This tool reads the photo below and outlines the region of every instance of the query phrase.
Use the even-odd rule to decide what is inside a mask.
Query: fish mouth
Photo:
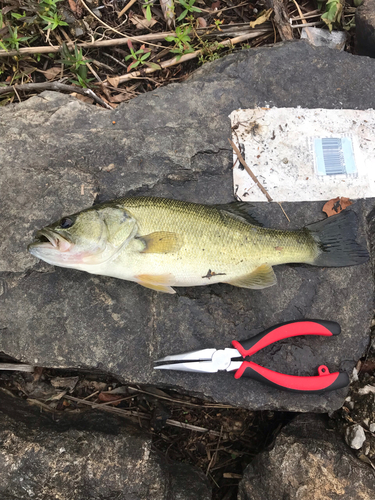
[[[71,242],[70,242],[65,238],[49,229],[43,229],[36,232],[35,239],[28,247],[29,252],[30,251],[37,248],[40,249],[44,249],[55,250],[61,252],[65,252],[69,250],[71,246]]]

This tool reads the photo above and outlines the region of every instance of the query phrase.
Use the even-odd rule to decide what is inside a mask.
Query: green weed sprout
[[[177,21],[181,21],[182,20],[186,17],[188,13],[199,12],[201,12],[201,9],[194,7],[195,0],[186,0],[188,1],[182,0],[178,0],[178,3],[180,3],[184,9],[183,11],[177,19]]]
[[[169,52],[176,54],[176,59],[178,60],[185,54],[193,52],[195,50],[191,47],[189,34],[191,30],[191,26],[187,26],[183,30],[182,27],[177,27],[175,31],[175,36],[171,35],[166,37],[165,40],[169,42],[175,42],[175,47]]]

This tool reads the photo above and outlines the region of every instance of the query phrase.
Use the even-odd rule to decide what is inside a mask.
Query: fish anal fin
[[[173,232],[158,231],[139,237],[145,243],[145,247],[141,253],[172,253],[178,251],[181,246],[181,241],[177,234]]]
[[[228,283],[234,286],[252,289],[261,289],[269,287],[274,285],[278,282],[271,266],[267,264],[263,264],[257,268],[251,273],[227,282]]]
[[[136,282],[145,287],[148,288],[165,293],[172,294],[176,293],[174,289],[169,285],[173,283],[173,275],[169,274],[163,275],[153,275],[144,274],[135,276]]]

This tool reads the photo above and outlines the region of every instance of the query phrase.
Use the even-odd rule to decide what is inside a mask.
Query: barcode
[[[342,146],[342,142],[341,138],[322,138],[322,145],[323,157],[326,175],[338,175],[346,173],[345,162]]]
[[[357,175],[357,170],[354,155],[352,141],[350,137],[335,137],[331,138],[314,138],[314,153],[316,170],[318,175],[328,176],[345,175]]]

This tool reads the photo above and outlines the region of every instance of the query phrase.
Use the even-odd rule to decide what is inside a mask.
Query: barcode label
[[[314,146],[315,164],[318,175],[330,176],[339,175],[349,175],[356,174],[357,170],[355,162],[351,138],[347,137],[343,137],[339,138],[314,138]]]

